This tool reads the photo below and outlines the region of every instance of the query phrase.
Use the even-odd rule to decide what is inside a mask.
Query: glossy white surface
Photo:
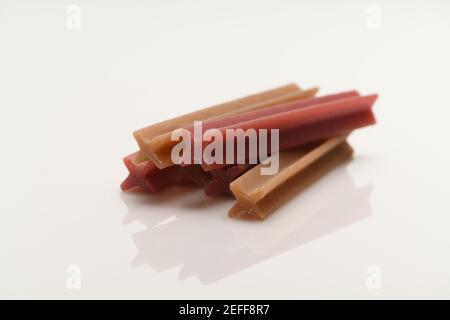
[[[187,1],[0,1],[0,135],[1,149],[0,298],[450,298],[450,214],[449,193],[450,53],[450,3],[446,1],[348,1],[339,5],[323,0],[309,4],[292,1]],[[204,198],[201,192],[177,187],[161,195],[147,196],[120,193],[118,186],[127,173],[120,159],[137,148],[130,133],[136,128],[202,107],[289,82],[297,82],[303,87],[319,85],[323,94],[356,88],[363,93],[380,93],[375,109],[379,125],[356,132],[349,140],[355,149],[355,159],[331,173],[264,222],[252,223],[233,220],[225,216],[232,200]],[[66,26],[68,4],[78,5],[81,10],[81,29],[72,30]],[[67,289],[68,266],[80,266],[82,287],[78,290]],[[373,290],[373,271],[380,271],[380,288]],[[380,29],[370,18],[380,8]]]

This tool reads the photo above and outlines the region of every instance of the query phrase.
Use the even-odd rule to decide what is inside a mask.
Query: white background
[[[450,70],[450,2],[446,1],[148,1],[36,1],[0,0],[0,135],[1,149],[0,298],[394,298],[450,298],[450,206],[449,202]],[[118,186],[127,173],[120,159],[137,148],[131,134],[134,129],[203,107],[290,82],[296,82],[303,87],[320,85],[322,94],[358,88],[362,94],[380,93],[375,109],[379,125],[356,132],[349,140],[355,149],[355,160],[339,168],[262,223],[246,223],[230,219],[225,215],[233,201],[222,199],[205,199],[200,191],[173,188],[164,194],[146,197],[121,193]],[[77,31],[67,27],[67,6],[75,3],[81,10],[81,28]],[[67,267],[76,264],[81,269],[81,289],[67,289]],[[371,265],[380,273],[380,288],[373,291],[371,285]],[[381,10],[380,28],[373,24],[373,8]]]

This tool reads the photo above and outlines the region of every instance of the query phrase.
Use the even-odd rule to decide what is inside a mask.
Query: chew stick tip
[[[233,206],[233,207],[229,209],[228,214],[231,217],[236,217],[249,214],[249,209],[245,206],[240,203],[241,202],[236,202]]]
[[[304,90],[304,92],[308,92],[312,95],[310,96],[315,96],[318,92],[319,91],[319,87],[314,87]]]
[[[370,94],[372,95],[368,95],[367,97],[370,103],[370,104],[374,104],[374,103],[377,99],[378,98],[378,94]]]
[[[133,136],[138,145],[141,150],[145,150],[145,146],[147,142],[146,141],[144,137],[142,136],[142,132],[139,130],[137,130],[133,132]]]

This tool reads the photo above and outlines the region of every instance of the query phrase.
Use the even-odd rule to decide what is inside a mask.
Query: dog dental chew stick
[[[233,124],[217,128],[221,131],[224,138],[230,129],[234,131],[238,130],[245,131],[249,129],[258,131],[262,129],[279,129],[279,150],[282,150],[325,139],[337,135],[342,135],[355,129],[376,123],[371,110],[373,104],[377,97],[375,94],[368,96],[351,96],[315,104],[302,105],[307,100],[272,107],[266,110],[250,112],[236,118],[246,117],[244,121],[239,122],[229,118],[223,119],[227,123]],[[222,164],[214,164],[202,164],[203,169],[207,171],[225,166]],[[256,160],[248,158],[258,155],[249,155],[249,143],[245,143],[246,160]],[[225,158],[227,157],[226,153],[229,151],[236,155],[236,149],[237,143],[234,143],[234,149],[228,150],[224,146],[223,153]],[[267,150],[270,150],[270,142],[262,140],[267,144]],[[203,148],[210,142],[203,142]],[[220,125],[220,121],[216,121],[216,125]],[[296,103],[300,106],[295,108]],[[259,135],[255,138],[259,139]],[[319,98],[309,100],[315,100]]]
[[[345,142],[346,136],[339,136],[327,140],[311,149],[299,148],[283,151],[279,153],[280,168],[278,174],[271,176],[266,176],[260,175],[260,168],[262,164],[255,167],[230,184],[230,189],[238,202],[229,210],[229,216],[235,216],[243,214],[255,216],[263,220],[271,213],[283,204],[292,196],[294,191],[299,191],[305,188],[352,154],[352,148]]]
[[[203,130],[214,128],[221,128],[234,126],[245,122],[270,116],[281,113],[299,109],[330,102],[348,98],[357,97],[361,95],[356,91],[347,91],[342,93],[327,95],[319,97],[313,97],[289,102],[277,105],[270,108],[266,108],[261,110],[256,110],[234,115],[228,115],[219,119],[210,119],[203,122]],[[191,131],[194,129],[192,125],[186,128]]]
[[[129,172],[128,177],[122,182],[121,186],[122,192],[136,188],[149,193],[154,193],[168,186],[178,183],[183,183],[190,182],[201,187],[205,187],[210,184],[211,176],[202,170],[200,166],[188,166],[186,167],[174,166],[163,169],[158,169],[150,160],[141,161],[139,151],[124,158],[123,160]]]
[[[282,103],[296,99],[311,97],[317,92],[316,88],[303,91],[295,84],[291,84],[273,89],[226,103],[194,112],[189,114],[155,124],[139,130],[133,133],[141,148],[144,140],[145,139],[157,143],[170,142],[171,131],[182,126],[186,126],[196,119],[202,120],[213,118],[220,118],[227,115],[270,106],[274,104]],[[194,183],[204,185],[208,183],[210,176],[199,172],[198,168],[192,168],[180,172],[180,168],[175,168],[161,172],[159,170],[152,161],[149,161],[145,152],[141,150],[140,151],[126,157],[124,161],[130,173],[121,186],[122,190],[128,190],[138,186],[143,190],[149,192],[155,192],[169,185],[179,182],[181,174],[192,173],[191,179]]]
[[[152,193],[157,191],[167,186],[175,183],[179,181],[181,177],[181,172],[182,168],[178,166],[174,166],[163,170],[158,169],[154,164],[147,160],[148,161],[139,162],[139,153],[137,152],[124,158],[123,161],[129,172],[128,176],[122,183],[120,188],[124,191],[138,187],[144,191]]]
[[[295,84],[292,84],[277,88],[213,107],[208,108],[156,124],[137,131],[134,137],[144,135],[148,140],[154,138],[152,142],[157,143],[166,142],[170,143],[171,128],[177,128],[183,125],[190,125],[189,121],[193,119],[213,119],[223,117],[227,115],[270,106],[274,104],[282,103],[296,99],[311,97],[317,92],[316,88],[303,91]],[[204,186],[209,183],[210,175],[201,172],[197,166],[188,170],[182,170],[175,168],[161,172],[159,168],[151,161],[149,161],[145,153],[141,150],[126,157],[124,161],[130,173],[120,186],[123,191],[137,187],[146,192],[155,192],[175,183],[182,181],[190,181],[196,184]],[[215,182],[209,189],[214,188]],[[184,179],[180,178],[182,175]]]
[[[230,216],[242,215],[264,219],[293,196],[350,157],[352,153],[351,147],[345,142],[346,136],[355,129],[376,123],[371,107],[378,96],[361,96],[356,90],[314,98],[317,89],[302,90],[297,86],[292,84],[191,113],[138,130],[133,134],[141,150],[124,158],[129,175],[121,185],[122,190],[141,190],[152,193],[171,185],[192,182],[204,188],[206,196],[224,193],[233,194],[238,202],[229,211]],[[183,141],[171,141],[174,132],[178,137],[181,132]]]
[[[146,156],[150,160],[159,168],[163,168],[174,165],[171,158],[171,149],[176,143],[171,140],[171,135],[173,130],[191,125],[195,121],[200,121],[219,118],[229,115],[266,108],[275,105],[295,100],[311,97],[315,95],[318,89],[316,88],[301,91],[299,87],[294,84],[285,86],[247,97],[201,110],[147,127],[134,132],[134,136],[141,150]]]
[[[230,113],[239,108],[271,99],[301,91],[299,87],[295,84],[289,84],[284,86],[272,89],[228,102],[209,107],[180,116],[145,127],[134,132],[135,137],[138,143],[151,139],[158,135],[169,132],[189,124],[196,120],[202,120],[226,113]]]
[[[211,196],[221,194],[231,194],[229,187],[231,182],[235,180],[240,176],[253,167],[255,165],[247,164],[236,164],[210,171],[209,172],[211,175],[212,180],[206,185],[205,192],[206,196]]]

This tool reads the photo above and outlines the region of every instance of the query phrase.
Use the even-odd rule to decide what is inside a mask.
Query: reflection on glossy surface
[[[145,225],[147,229],[132,235],[138,251],[132,265],[148,264],[157,272],[180,266],[179,279],[195,276],[204,284],[209,284],[254,265],[353,223],[370,215],[371,211],[368,201],[372,189],[370,185],[356,188],[345,166],[341,166],[333,172],[327,175],[264,221],[251,221],[232,219],[225,214],[234,201],[221,198],[205,198],[201,190],[194,190],[187,187],[176,187],[158,195],[150,195],[135,193],[123,193],[122,198],[130,211],[124,220],[124,225],[136,220]]]

